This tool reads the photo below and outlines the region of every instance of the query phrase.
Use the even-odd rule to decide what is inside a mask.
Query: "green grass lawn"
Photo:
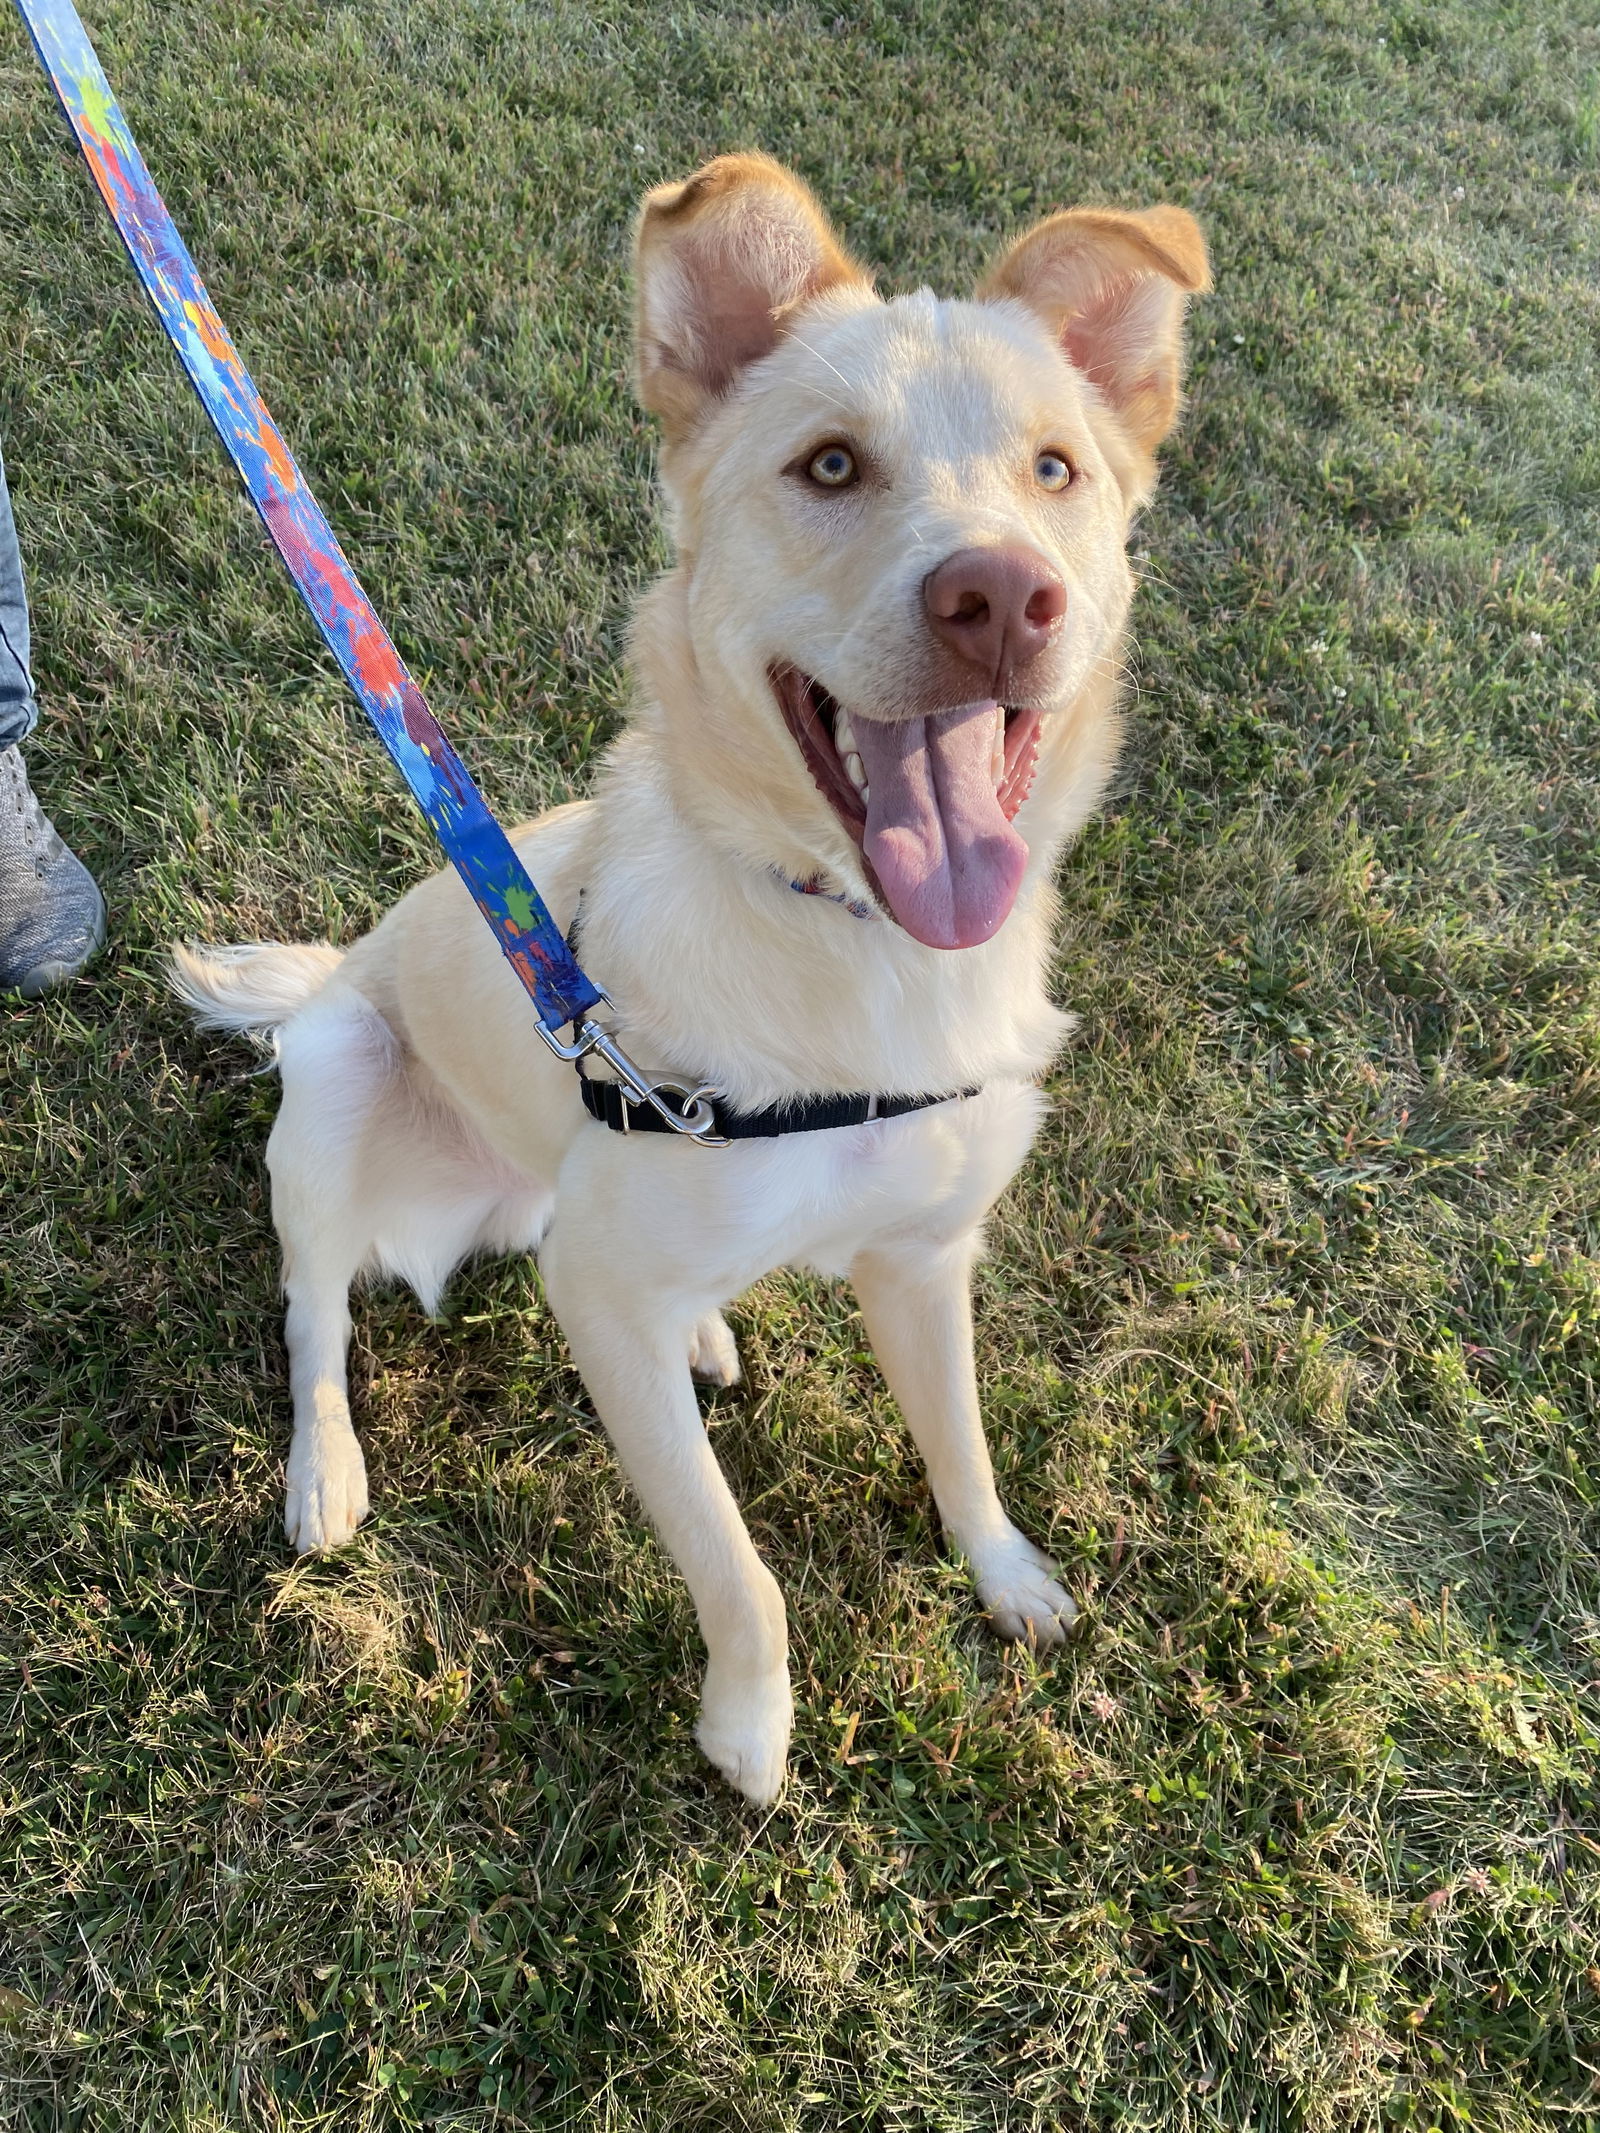
[[[798,165],[890,287],[965,287],[1006,233],[1059,202],[1186,203],[1209,231],[1218,293],[1195,310],[1191,411],[1144,525],[1130,757],[1111,805],[1067,863],[1059,993],[1083,1015],[1041,1147],[1004,1207],[978,1301],[988,1415],[1009,1498],[1084,1603],[1082,1634],[1044,1666],[990,1643],[844,1292],[776,1278],[736,1310],[750,1384],[708,1404],[717,1445],[791,1605],[799,1703],[794,1779],[763,1816],[712,1783],[691,1742],[700,1653],[685,1593],[627,1498],[524,1264],[475,1269],[437,1322],[386,1291],[360,1306],[352,1373],[379,1511],[343,1556],[295,1566],[278,1528],[287,1403],[262,1153],[275,1093],[246,1051],[193,1037],[157,977],[170,938],[355,937],[434,857],[185,394],[9,11],[0,7],[0,423],[36,599],[40,790],[108,884],[113,950],[65,999],[0,1009],[0,1371],[6,1536],[0,1566],[0,2124],[32,2129],[555,2127],[780,2133],[1600,2127],[1600,1459],[1593,1420],[1600,1355],[1600,376],[1600,21],[1591,2],[871,0],[861,9],[470,0],[93,0],[101,56],[219,304],[381,609],[495,804],[516,815],[578,790],[621,715],[629,598],[661,561],[647,428],[627,390],[628,221],[639,190],[731,145],[761,145]]]

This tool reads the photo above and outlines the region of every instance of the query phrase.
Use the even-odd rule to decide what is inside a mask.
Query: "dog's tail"
[[[325,945],[295,945],[267,942],[203,948],[179,945],[172,950],[167,969],[168,984],[192,1011],[199,1027],[234,1032],[268,1032],[285,1022],[322,987],[343,959],[342,951]]]

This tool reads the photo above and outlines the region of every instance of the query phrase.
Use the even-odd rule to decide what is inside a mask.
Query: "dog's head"
[[[1015,243],[968,302],[918,294],[884,303],[840,246],[805,186],[765,157],[733,155],[647,197],[639,224],[637,361],[640,398],[665,424],[663,467],[680,564],[645,612],[639,646],[675,732],[687,806],[754,857],[820,865],[877,894],[903,928],[934,948],[964,948],[989,939],[1007,919],[1028,866],[1028,835],[1051,841],[1051,765],[1070,750],[1068,713],[1087,699],[1106,709],[1133,586],[1124,548],[1131,515],[1154,483],[1153,452],[1178,412],[1184,300],[1209,284],[1204,242],[1192,217],[1177,208],[1056,213]]]

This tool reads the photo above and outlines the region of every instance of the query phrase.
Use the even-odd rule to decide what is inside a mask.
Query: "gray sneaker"
[[[93,877],[61,839],[30,788],[19,745],[0,750],[0,991],[11,990],[33,999],[71,979],[101,945],[105,930],[105,905]]]

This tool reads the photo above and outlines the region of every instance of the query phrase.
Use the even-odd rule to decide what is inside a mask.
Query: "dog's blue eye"
[[[1037,455],[1035,463],[1035,475],[1040,485],[1047,490],[1058,491],[1065,489],[1073,479],[1074,471],[1071,465],[1061,453],[1047,449]]]
[[[822,448],[812,457],[807,470],[809,478],[820,485],[831,488],[840,488],[851,484],[857,477],[857,463],[852,453],[842,445],[835,444]]]

